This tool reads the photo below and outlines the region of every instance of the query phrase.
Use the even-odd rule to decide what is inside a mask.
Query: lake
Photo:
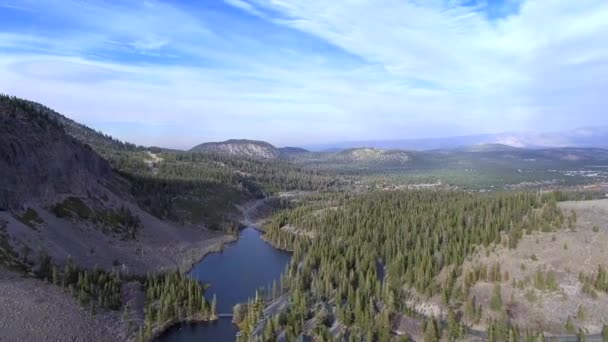
[[[248,227],[241,231],[239,238],[236,242],[226,245],[222,252],[209,254],[190,271],[189,275],[202,282],[211,284],[204,295],[210,302],[215,294],[217,301],[217,313],[222,314],[231,314],[233,306],[246,301],[254,296],[257,289],[271,285],[273,281],[279,282],[280,276],[291,259],[291,254],[274,248],[263,240],[259,231],[252,227]],[[162,342],[219,341],[234,341],[238,330],[231,322],[231,318],[225,317],[214,322],[191,324],[179,324],[167,330],[157,341]]]

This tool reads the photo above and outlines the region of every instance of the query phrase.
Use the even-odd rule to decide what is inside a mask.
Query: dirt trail
[[[158,174],[158,169],[157,164],[158,164],[164,160],[154,153],[150,151],[147,151],[148,156],[152,159],[151,160],[147,159],[144,159],[144,163],[149,167],[151,168],[154,175]]]

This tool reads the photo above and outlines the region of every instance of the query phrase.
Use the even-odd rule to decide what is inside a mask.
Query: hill
[[[194,147],[189,152],[210,152],[229,155],[229,156],[246,157],[260,159],[277,159],[281,157],[281,151],[271,144],[266,142],[253,140],[241,139],[232,139],[221,142],[210,142],[201,144]]]
[[[353,163],[358,163],[366,165],[372,165],[370,164],[378,165],[378,164],[387,166],[396,165],[403,165],[410,161],[411,157],[407,152],[398,150],[386,150],[371,148],[354,148],[341,151],[329,156],[329,160],[334,160],[338,162]]]
[[[279,150],[282,154],[287,155],[295,155],[304,153],[308,153],[309,151],[305,149],[297,147],[281,147],[283,148],[279,148]]]
[[[144,149],[144,147],[133,144],[116,139],[111,136],[95,130],[87,126],[77,122],[39,103],[27,100],[20,100],[25,104],[29,105],[33,111],[37,112],[38,115],[45,116],[51,120],[55,121],[61,125],[66,133],[83,143],[89,145],[97,150],[109,149],[128,150]]]
[[[386,150],[363,147],[343,150],[335,152],[311,152],[292,155],[294,163],[304,165],[309,168],[331,170],[338,172],[344,172],[348,173],[359,170],[382,170],[386,171],[408,167],[412,161],[413,154],[407,151],[393,150]]]
[[[39,266],[40,258],[46,256],[63,265],[70,257],[77,265],[89,267],[97,266],[108,269],[118,265],[137,273],[143,273],[165,267],[174,267],[179,250],[186,251],[192,250],[201,251],[210,236],[220,237],[201,229],[182,227],[163,221],[141,209],[132,194],[133,181],[124,177],[113,170],[110,164],[90,147],[66,132],[65,120],[59,120],[57,115],[49,115],[48,109],[24,100],[0,95],[0,263],[21,269],[34,269]],[[177,248],[149,254],[141,251],[159,249],[170,245]]]
[[[84,196],[88,193],[100,193],[104,186],[115,186],[113,174],[108,163],[88,147],[65,133],[62,122],[55,117],[47,115],[45,110],[26,101],[2,96],[0,102],[0,209],[17,209],[34,199],[45,205],[52,203],[59,196],[68,193],[75,196]]]

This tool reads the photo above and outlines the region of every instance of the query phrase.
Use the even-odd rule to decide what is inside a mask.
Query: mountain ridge
[[[522,148],[580,147],[589,147],[608,148],[608,125],[599,127],[585,127],[559,132],[531,133],[522,132],[487,134],[479,134],[430,138],[397,139],[381,140],[345,141],[335,143],[307,145],[303,147],[313,151],[332,151],[363,146],[372,148],[387,149],[414,150],[421,151],[439,149],[449,149],[486,144],[499,144]]]

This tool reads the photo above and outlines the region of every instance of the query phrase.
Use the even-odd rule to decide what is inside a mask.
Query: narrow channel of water
[[[273,281],[279,281],[280,276],[289,262],[291,257],[290,253],[276,249],[262,239],[260,231],[250,227],[241,231],[239,238],[235,243],[228,244],[222,252],[209,254],[191,270],[189,275],[205,283],[210,283],[211,287],[206,291],[205,296],[210,302],[215,294],[217,301],[217,310],[219,314],[231,314],[234,305],[243,302],[254,296],[257,289],[271,285]],[[157,341],[162,342],[225,341],[234,341],[237,329],[231,322],[231,318],[221,318],[214,322],[198,324],[179,324],[167,330]]]

